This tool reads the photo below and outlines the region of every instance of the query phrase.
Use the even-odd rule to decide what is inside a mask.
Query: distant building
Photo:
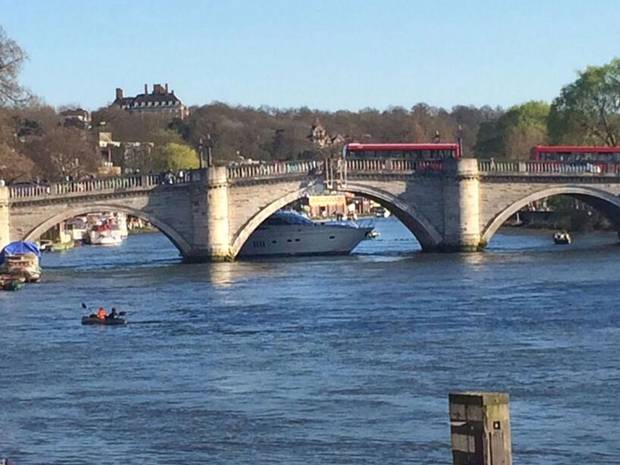
[[[121,168],[113,164],[113,150],[121,147],[121,143],[113,140],[112,137],[112,133],[108,132],[100,132],[98,135],[98,147],[101,157],[101,166],[98,167],[98,176],[117,176],[121,174]]]
[[[189,110],[172,91],[168,91],[168,83],[163,86],[159,84],[154,84],[152,92],[148,94],[148,87],[146,83],[144,86],[144,93],[136,95],[135,97],[125,97],[121,88],[116,88],[116,97],[113,103],[121,108],[133,113],[149,113],[169,115],[183,119],[189,115]]]
[[[91,125],[91,116],[89,112],[81,108],[75,109],[68,109],[60,112],[60,115],[63,119],[63,125],[66,127],[74,127],[82,129],[90,129]]]
[[[305,200],[307,206],[306,210],[311,218],[329,218],[339,216],[345,216],[347,211],[347,200],[345,194],[330,194],[328,195],[316,195],[308,196]]]
[[[119,174],[121,170],[125,173],[131,173],[145,169],[149,167],[151,162],[151,156],[155,143],[149,142],[115,141],[111,132],[100,132],[98,135],[98,146],[102,160],[102,164],[108,171],[113,170]]]
[[[115,141],[113,140],[111,132],[98,132],[98,145],[101,157],[104,161],[112,162],[112,153],[114,148],[118,148],[121,146],[121,142]]]
[[[371,210],[373,202],[365,198],[346,193],[344,194],[311,195],[301,199],[300,204],[303,210],[312,218],[348,218],[352,219],[358,216],[366,216],[371,215]]]

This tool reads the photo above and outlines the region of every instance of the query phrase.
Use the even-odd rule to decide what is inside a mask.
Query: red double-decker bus
[[[343,155],[345,159],[373,159],[392,158],[415,161],[441,161],[449,159],[461,159],[461,154],[459,144],[453,143],[349,143],[343,147]]]
[[[598,146],[560,146],[552,146],[538,145],[531,149],[531,159],[534,161],[552,161],[572,163],[591,163],[595,164],[602,163],[620,163],[620,147]]]

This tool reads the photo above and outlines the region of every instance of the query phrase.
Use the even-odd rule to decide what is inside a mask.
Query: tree
[[[48,131],[42,136],[28,139],[23,146],[24,153],[35,163],[41,175],[50,180],[61,179],[68,176],[78,179],[87,174],[91,174],[95,172],[101,161],[93,142],[89,140],[85,132],[75,128],[67,128],[60,126]]]
[[[562,88],[560,96],[555,99],[552,105],[549,118],[549,131],[552,142],[557,143],[562,143],[604,145],[614,146],[620,143],[620,59],[616,58],[606,65],[600,66],[590,66],[580,73],[576,81]]]
[[[172,143],[168,143],[153,150],[153,168],[158,171],[175,171],[187,169],[195,169],[199,167],[199,158],[197,153],[190,147],[184,144]]]
[[[34,163],[27,157],[20,153],[16,147],[17,143],[17,132],[15,126],[16,119],[10,110],[6,108],[0,108],[0,179],[10,182],[18,180],[26,180],[31,178],[34,171]]]
[[[187,145],[194,147],[210,133],[213,144],[213,156],[220,162],[251,158],[260,160],[306,158],[316,158],[326,155],[308,137],[308,129],[317,119],[328,129],[332,142],[326,151],[335,153],[340,150],[339,143],[347,142],[430,142],[438,130],[442,141],[453,142],[462,136],[464,153],[471,154],[480,123],[495,120],[503,111],[487,107],[455,107],[450,111],[420,103],[410,108],[390,107],[383,112],[369,107],[358,111],[342,111],[330,112],[300,108],[278,109],[267,107],[254,108],[238,106],[233,107],[220,102],[215,102],[199,107],[192,107],[189,117],[183,120],[173,120],[167,128],[176,131]]]
[[[15,104],[19,104],[24,102],[28,96],[24,88],[18,83],[17,79],[23,63],[27,58],[25,53],[16,42],[8,38],[3,28],[0,25],[0,105]]]
[[[51,107],[42,103],[30,102],[27,106],[23,106],[15,109],[11,109],[10,113],[12,117],[12,130],[19,140],[24,141],[32,137],[41,136],[54,129],[62,124],[62,120],[58,113]]]
[[[499,157],[518,160],[528,158],[530,149],[535,145],[545,143],[547,139],[547,121],[549,113],[549,106],[546,102],[531,101],[526,103],[512,107],[495,121],[485,122],[480,125],[475,150],[477,155],[485,157]]]
[[[175,132],[167,129],[170,124],[169,116],[164,114],[139,114],[131,113],[114,105],[100,109],[92,113],[92,123],[94,128],[99,131],[110,132],[112,133],[114,140],[126,142],[152,142],[157,144],[171,142],[180,142],[180,136]]]
[[[34,163],[27,157],[19,153],[13,148],[2,142],[0,142],[0,179],[4,180],[10,183],[19,180],[27,180],[31,178],[35,170]]]

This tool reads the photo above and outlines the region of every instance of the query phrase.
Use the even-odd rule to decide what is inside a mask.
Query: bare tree
[[[93,141],[89,140],[85,132],[75,128],[58,127],[46,132],[42,137],[35,137],[28,140],[24,146],[24,152],[36,165],[43,175],[52,180],[64,178],[68,176],[77,179],[85,175],[94,173],[101,160],[96,150]]]
[[[15,41],[7,37],[4,29],[0,26],[0,105],[5,105],[10,104],[14,105],[27,102],[28,92],[19,84],[17,79],[23,63],[27,57],[25,53]]]
[[[35,171],[34,163],[27,157],[19,153],[13,148],[2,142],[0,142],[0,178],[10,183],[19,180],[26,180],[30,179]]]

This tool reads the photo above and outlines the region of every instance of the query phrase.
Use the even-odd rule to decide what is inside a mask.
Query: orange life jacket
[[[103,320],[106,318],[107,314],[105,310],[105,309],[102,308],[98,310],[97,314],[97,318]]]

